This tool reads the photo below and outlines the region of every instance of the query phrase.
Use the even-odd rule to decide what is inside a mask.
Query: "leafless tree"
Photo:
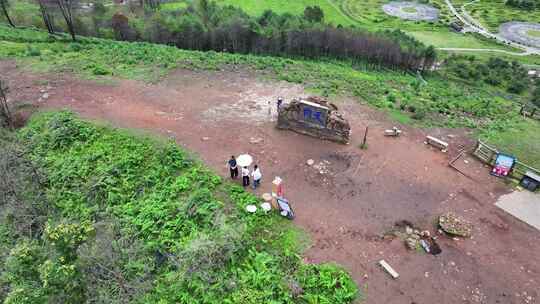
[[[38,0],[39,5],[42,18],[47,29],[50,34],[54,34],[54,29],[53,27],[51,18],[47,10],[47,7],[43,1],[44,0]]]
[[[74,24],[73,19],[73,4],[74,0],[58,0],[56,1],[64,19],[66,23],[69,32],[71,36],[73,41],[76,41],[76,37]]]
[[[15,27],[15,26],[11,18],[10,17],[7,9],[9,5],[8,0],[0,0],[0,6],[7,20],[10,25],[10,26]]]
[[[12,117],[7,100],[7,95],[9,91],[7,84],[4,80],[0,79],[0,124],[1,124],[10,128],[13,128],[13,121]]]
[[[37,165],[29,160],[23,147],[17,142],[12,134],[8,133],[0,136],[0,225],[6,225],[5,219],[9,219],[9,226],[13,228],[13,233],[17,235],[31,238],[41,235],[44,226],[50,212],[45,193],[44,188],[46,181],[45,177]]]
[[[85,275],[89,299],[95,299],[105,294],[107,299],[117,303],[130,303],[152,288],[155,267],[154,262],[155,258],[153,254],[144,248],[143,243],[134,236],[123,234],[117,222],[108,218],[104,218],[94,224],[96,230],[95,239],[84,244],[77,250]],[[126,263],[137,263],[144,266],[137,275],[127,272]]]

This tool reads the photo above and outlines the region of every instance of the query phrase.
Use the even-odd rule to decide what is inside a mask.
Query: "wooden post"
[[[366,146],[367,144],[367,137],[369,129],[369,126],[366,126],[365,135],[364,133],[363,141],[361,146],[364,150],[367,146]]]

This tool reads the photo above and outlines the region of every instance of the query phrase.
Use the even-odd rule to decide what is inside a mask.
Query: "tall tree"
[[[210,4],[208,0],[198,0],[197,3],[196,8],[198,15],[199,15],[204,26],[208,29],[211,12],[210,11]]]
[[[531,102],[534,107],[534,108],[532,112],[532,115],[533,117],[537,109],[540,109],[540,80],[539,82],[539,86],[538,84],[532,93],[531,98]]]
[[[39,5],[42,18],[47,29],[49,33],[50,34],[54,34],[54,27],[53,27],[51,18],[43,1],[44,0],[38,0]]]
[[[430,45],[430,46],[425,49],[423,54],[424,58],[423,70],[431,70],[436,60],[437,54],[434,47]]]
[[[75,26],[74,28],[73,15],[72,16],[73,8],[73,1],[75,0],[58,0],[56,1],[64,19],[66,23],[69,32],[71,36],[73,41],[76,41]]]
[[[11,26],[15,28],[15,26],[12,20],[9,15],[8,10],[9,4],[8,0],[0,0],[0,6],[2,10],[5,17],[10,25]]]
[[[160,0],[141,0],[140,3],[141,7],[147,7],[154,11],[158,9],[160,5]]]
[[[304,13],[304,18],[309,21],[312,22],[322,22],[324,19],[324,13],[322,9],[318,6],[309,6],[305,8]]]

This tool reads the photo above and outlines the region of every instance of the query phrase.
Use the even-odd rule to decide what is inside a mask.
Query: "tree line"
[[[399,30],[373,33],[359,28],[328,24],[324,20],[324,12],[317,6],[306,7],[303,15],[281,14],[268,10],[258,17],[250,16],[240,9],[232,6],[222,6],[210,0],[196,0],[185,8],[174,11],[161,10],[160,0],[144,0],[132,2],[120,8],[107,7],[99,3],[95,4],[90,12],[78,13],[78,2],[74,0],[37,0],[44,27],[52,34],[59,31],[69,32],[73,40],[76,40],[76,34],[109,38],[130,41],[146,41],[176,46],[183,49],[293,57],[301,57],[313,59],[325,58],[350,61],[354,64],[368,63],[376,67],[409,70],[423,70],[431,68],[436,58],[436,53],[433,47],[427,47]],[[7,8],[9,0],[0,0]],[[54,19],[64,20],[60,26]]]
[[[525,10],[529,10],[540,9],[540,0],[507,0],[505,3],[506,5],[517,8]]]

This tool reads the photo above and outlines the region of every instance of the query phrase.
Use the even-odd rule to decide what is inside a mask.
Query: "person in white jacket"
[[[242,175],[242,183],[244,187],[249,186],[249,170],[247,166],[244,166],[241,171]]]
[[[255,164],[253,172],[251,174],[253,178],[253,189],[256,189],[260,184],[261,178],[262,180],[262,175],[260,170],[258,166],[256,165]]]

